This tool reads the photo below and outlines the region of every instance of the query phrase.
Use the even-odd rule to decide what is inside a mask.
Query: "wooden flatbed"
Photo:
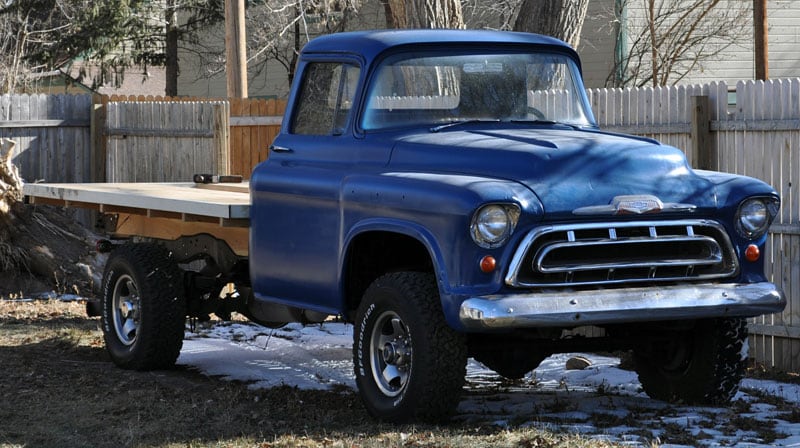
[[[91,183],[69,184],[25,184],[22,191],[30,203],[90,209],[116,217],[116,225],[112,237],[129,237],[136,236],[172,240],[182,237],[206,233],[225,241],[238,256],[248,256],[250,194],[248,182],[240,183],[208,184],[184,183]]]

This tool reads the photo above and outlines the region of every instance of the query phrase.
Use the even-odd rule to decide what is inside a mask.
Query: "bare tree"
[[[664,86],[676,84],[707,61],[719,59],[726,49],[749,38],[752,3],[738,0],[624,0],[616,12],[620,26],[620,37],[617,44],[628,48],[618,48],[614,69],[606,81],[606,86]]]
[[[289,83],[293,80],[297,59],[301,48],[310,40],[318,36],[347,30],[348,23],[360,6],[360,0],[266,0],[248,8],[246,12],[248,35],[248,69],[250,76],[256,76],[266,69],[268,64],[277,63],[287,71]],[[216,74],[209,71],[210,75]]]
[[[513,30],[543,34],[561,39],[575,48],[579,44],[581,32],[588,5],[589,0],[523,0],[519,7],[517,17],[514,23]]]
[[[391,28],[404,29],[423,29],[444,28],[461,29],[465,28],[460,0],[384,0],[385,9],[387,18],[387,26]]]
[[[462,11],[467,28],[474,29],[512,30],[515,17],[520,4],[522,0],[497,0],[490,2],[483,0],[461,0]]]
[[[28,56],[40,46],[42,41],[63,30],[63,25],[52,19],[53,12],[45,12],[38,8],[25,8],[15,2],[6,2],[0,5],[0,93],[23,91],[29,88],[35,79],[48,71],[46,67],[31,60]]]
[[[88,80],[94,87],[102,85],[118,85],[122,82],[126,68],[134,66],[147,70],[149,66],[167,66],[167,95],[177,95],[178,51],[179,42],[194,39],[200,31],[210,24],[222,20],[221,0],[106,0],[99,2],[88,0],[0,0],[0,92],[17,91],[28,89],[38,77],[55,73],[76,73],[79,81]],[[75,60],[83,61],[79,70],[70,70]]]
[[[26,45],[27,37],[24,29],[13,26],[15,22],[20,20],[18,17],[3,13],[0,17],[0,94],[8,92],[16,91],[19,84],[27,85],[26,79],[30,71],[22,59],[21,55]]]
[[[0,19],[3,23],[3,46],[10,51],[0,54],[6,74],[3,82],[5,91],[19,90],[23,86],[19,80],[31,80],[44,74],[67,68],[78,58],[92,62],[98,68],[93,75],[94,84],[117,84],[121,81],[125,68],[135,65],[146,69],[149,65],[162,65],[164,60],[163,41],[163,22],[152,20],[159,7],[149,0],[107,0],[103,2],[92,2],[88,0],[6,0],[0,4]]]

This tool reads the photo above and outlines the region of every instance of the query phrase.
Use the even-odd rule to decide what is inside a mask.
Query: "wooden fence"
[[[105,154],[105,179],[109,182],[191,182],[194,173],[227,173],[229,169],[229,149],[228,140],[229,118],[228,103],[224,101],[108,101],[105,105],[102,150]]]
[[[268,157],[268,148],[280,129],[281,119],[286,103],[281,100],[249,99],[214,99],[129,96],[100,97],[106,125],[102,150],[106,155],[108,174],[97,176],[109,181],[136,180],[165,181],[183,181],[191,179],[192,173],[224,173],[240,175],[247,179],[255,166]]]
[[[268,157],[268,148],[280,130],[281,119],[286,105],[286,101],[276,100],[246,99],[232,99],[230,103],[230,173],[249,178],[254,167]]]
[[[751,320],[751,354],[756,360],[783,370],[800,372],[800,78],[762,82],[739,82],[734,89],[723,83],[713,83],[709,85],[665,88],[593,90],[589,92],[592,106],[602,128],[653,137],[684,150],[694,166],[759,178],[773,186],[782,196],[781,212],[771,229],[765,254],[767,274],[785,293],[789,303],[784,312]]]
[[[93,180],[92,175],[91,135],[90,126],[91,97],[87,95],[5,95],[0,95],[0,137],[9,138],[17,142],[13,160],[20,170],[21,177],[28,182],[41,180],[55,182],[88,182]]]

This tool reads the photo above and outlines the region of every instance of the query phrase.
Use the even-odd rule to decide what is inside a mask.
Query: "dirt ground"
[[[245,384],[212,378],[184,368],[150,372],[134,372],[115,367],[106,354],[97,318],[85,318],[83,304],[79,302],[0,300],[0,447],[334,447],[497,447],[608,447],[608,443],[525,428],[510,430],[495,426],[458,423],[445,426],[401,426],[380,424],[368,416],[354,392],[348,389],[323,390],[304,390],[288,387],[252,390]]]
[[[81,304],[0,302],[0,392],[0,446],[115,446],[207,446],[228,438],[241,438],[251,441],[273,440],[278,434],[304,434],[312,427],[324,433],[328,424],[341,427],[344,419],[348,425],[366,420],[352,394],[314,393],[315,406],[305,408],[300,419],[298,409],[310,399],[304,391],[282,390],[251,392],[243,385],[219,381],[179,369],[144,373],[117,369],[106,355],[97,319],[85,318]]]

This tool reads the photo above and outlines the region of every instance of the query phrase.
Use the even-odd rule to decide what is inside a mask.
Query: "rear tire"
[[[745,319],[739,318],[700,320],[692,330],[679,333],[666,343],[658,345],[646,350],[642,349],[634,350],[634,357],[640,381],[645,392],[652,398],[666,401],[690,404],[723,404],[729,402],[738,390],[739,383],[743,376],[747,360],[746,346],[747,328]]]
[[[183,291],[182,273],[169,252],[161,246],[150,243],[124,244],[113,251],[107,262],[102,285],[102,328],[107,349],[114,363],[123,368],[137,370],[165,369],[173,366],[179,355],[183,342],[186,311],[186,302]]]
[[[357,313],[355,325],[353,352],[356,381],[360,395],[368,412],[376,418],[393,422],[423,421],[436,422],[449,418],[458,404],[465,379],[467,358],[466,337],[449,327],[445,321],[435,280],[433,275],[413,272],[387,274],[377,279],[366,291]]]

